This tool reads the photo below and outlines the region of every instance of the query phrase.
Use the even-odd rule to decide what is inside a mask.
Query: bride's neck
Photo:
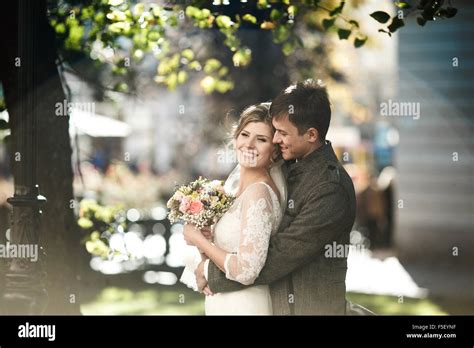
[[[263,181],[268,178],[269,174],[268,173],[265,169],[257,168],[253,168],[241,167],[240,177],[239,190],[238,189],[239,194],[243,192],[248,186],[254,183],[259,181]]]

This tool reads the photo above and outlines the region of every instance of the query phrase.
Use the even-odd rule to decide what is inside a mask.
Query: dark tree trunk
[[[79,305],[79,287],[78,276],[81,266],[79,257],[80,237],[73,210],[73,190],[72,185],[73,175],[71,163],[71,148],[68,130],[69,116],[55,116],[55,103],[63,103],[65,98],[56,64],[55,35],[47,20],[45,0],[29,0],[37,3],[24,13],[19,13],[17,2],[13,1],[4,6],[0,16],[2,42],[1,57],[1,77],[7,106],[11,120],[15,121],[17,106],[24,102],[24,96],[18,93],[18,72],[21,66],[16,66],[17,59],[32,59],[32,57],[18,57],[18,48],[20,44],[17,29],[20,22],[29,21],[36,24],[29,27],[36,31],[38,42],[36,46],[34,69],[37,69],[34,85],[37,95],[38,141],[38,180],[40,191],[49,200],[44,205],[40,233],[40,244],[44,249],[46,254],[44,266],[47,276],[46,288],[50,299],[44,314],[80,314]],[[15,122],[11,122],[13,135],[15,131]],[[30,10],[35,7],[38,11]],[[12,168],[14,163],[12,157]]]

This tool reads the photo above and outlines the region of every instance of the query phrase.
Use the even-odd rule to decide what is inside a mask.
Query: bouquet
[[[166,204],[170,210],[168,218],[172,224],[180,220],[195,225],[200,229],[213,224],[228,210],[234,201],[235,197],[226,193],[224,190],[223,182],[219,180],[215,180],[211,181],[204,178],[200,177],[187,185],[180,186]]]

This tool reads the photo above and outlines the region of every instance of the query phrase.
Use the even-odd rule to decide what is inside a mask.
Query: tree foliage
[[[350,40],[357,49],[366,43],[368,36],[361,31],[359,22],[345,16],[346,1],[297,0],[283,0],[279,1],[265,0],[232,2],[216,0],[212,2],[199,0],[181,2],[177,1],[164,4],[119,0],[90,0],[82,2],[60,0],[50,3],[50,20],[64,51],[82,51],[95,61],[109,66],[115,77],[110,87],[125,93],[129,88],[124,77],[131,72],[130,66],[138,65],[151,55],[156,60],[155,81],[172,89],[188,81],[191,75],[199,76],[202,87],[206,93],[217,92],[224,93],[233,88],[234,83],[229,73],[229,67],[240,68],[248,66],[252,60],[252,51],[239,36],[239,29],[267,30],[272,32],[273,42],[281,47],[282,52],[288,56],[298,49],[304,49],[303,42],[295,29],[296,24],[300,22],[310,30],[319,30],[329,34],[334,33],[342,40]],[[437,18],[452,18],[458,11],[442,0],[432,0],[410,1],[396,1],[395,6],[398,10],[395,16],[382,11],[372,12],[368,20],[377,20],[383,26],[379,31],[390,35],[405,25],[404,18],[408,15],[418,15],[417,24],[422,25]],[[207,30],[218,30],[222,35],[224,45],[231,53],[231,64],[211,55],[192,39]],[[314,15],[325,15],[319,23],[303,20]],[[184,32],[191,40],[179,40]]]

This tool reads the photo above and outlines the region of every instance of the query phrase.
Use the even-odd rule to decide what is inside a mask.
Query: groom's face
[[[278,144],[279,146],[284,160],[301,159],[305,157],[312,149],[312,144],[308,140],[306,134],[300,135],[296,126],[290,122],[288,116],[271,120],[276,131],[273,138],[273,143]]]

